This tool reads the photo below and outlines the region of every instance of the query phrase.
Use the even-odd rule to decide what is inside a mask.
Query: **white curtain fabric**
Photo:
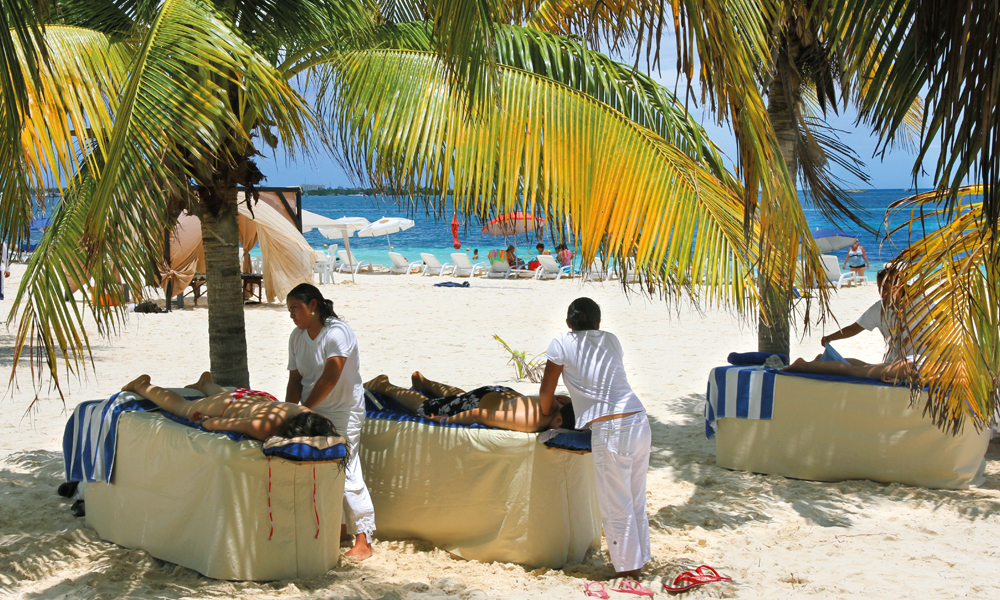
[[[266,203],[260,202],[254,206],[252,216],[250,211],[242,201],[242,193],[240,193],[239,209],[241,217],[253,220],[262,252],[264,285],[267,302],[284,301],[288,292],[297,285],[304,282],[311,282],[316,261],[315,253],[295,226],[283,215]]]

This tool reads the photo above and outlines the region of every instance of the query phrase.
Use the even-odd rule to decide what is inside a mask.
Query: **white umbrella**
[[[387,237],[387,243],[389,243],[389,235],[403,231],[412,228],[415,224],[413,220],[396,217],[384,217],[357,232],[359,237],[374,237],[384,235]]]
[[[323,227],[329,227],[331,223],[335,223],[334,219],[329,218],[303,209],[301,214],[302,222],[302,234],[316,229],[321,229],[321,233]]]
[[[812,233],[818,248],[821,253],[835,252],[844,248],[851,246],[857,240],[857,236],[851,233],[830,229],[824,229],[816,228]]]
[[[317,227],[322,235],[328,239],[335,237],[338,233],[342,238],[349,257],[353,256],[351,252],[349,241],[349,237],[355,233],[365,229],[370,224],[368,220],[362,217],[345,217],[338,219],[325,219],[329,222]],[[354,270],[351,268],[352,280],[354,282]]]

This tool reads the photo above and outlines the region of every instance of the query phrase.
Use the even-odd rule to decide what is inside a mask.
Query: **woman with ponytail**
[[[351,328],[336,316],[331,300],[325,299],[315,286],[304,283],[295,287],[286,298],[287,309],[296,327],[289,338],[289,379],[286,394],[287,402],[300,404],[331,420],[338,431],[349,440],[352,450],[346,469],[342,536],[355,535],[355,544],[345,555],[351,559],[364,560],[372,555],[371,537],[375,529],[374,510],[371,498],[362,476],[358,451],[361,426],[365,415],[363,382],[361,377],[357,338]]]

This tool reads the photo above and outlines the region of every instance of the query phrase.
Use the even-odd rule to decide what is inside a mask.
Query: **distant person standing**
[[[5,288],[5,282],[6,278],[10,277],[8,247],[6,242],[2,241],[0,244],[0,269],[2,269],[3,273],[2,277],[0,277],[0,300],[4,300]]]
[[[850,269],[856,278],[864,278],[865,269],[870,267],[864,247],[860,245],[858,240],[855,239],[845,258],[844,267]]]

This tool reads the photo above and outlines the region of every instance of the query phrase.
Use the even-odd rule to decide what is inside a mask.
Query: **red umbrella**
[[[458,232],[460,224],[457,218],[457,215],[453,213],[453,218],[451,224],[451,229],[453,236],[453,246],[456,250],[461,248],[461,244],[458,238]]]
[[[483,233],[494,236],[510,236],[524,234],[544,227],[546,220],[528,213],[518,212],[512,212],[501,216],[488,222],[482,230]]]

